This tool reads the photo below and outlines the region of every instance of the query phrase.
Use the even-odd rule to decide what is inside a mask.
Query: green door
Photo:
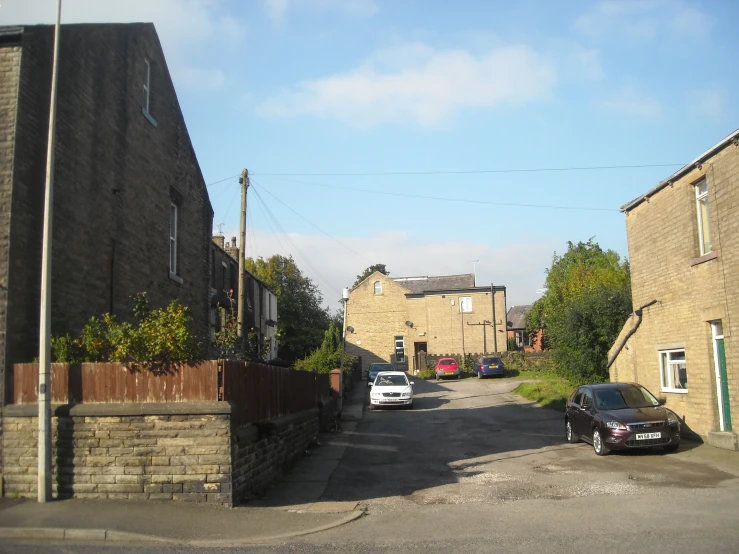
[[[716,340],[716,345],[718,357],[721,396],[723,419],[723,427],[727,432],[732,430],[729,393],[724,343],[724,339],[722,338]]]

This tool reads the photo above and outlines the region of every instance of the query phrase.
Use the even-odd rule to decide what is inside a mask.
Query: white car
[[[373,383],[370,393],[370,409],[373,410],[379,407],[392,406],[405,406],[411,410],[413,406],[413,388],[414,382],[409,382],[405,373],[398,371],[389,371],[385,372],[380,372]]]

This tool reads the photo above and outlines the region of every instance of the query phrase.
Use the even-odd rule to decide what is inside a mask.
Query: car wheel
[[[675,452],[677,451],[679,447],[679,443],[675,444],[671,444],[663,446],[663,450],[666,452]]]
[[[375,407],[372,403],[371,405],[370,403],[369,408],[371,411],[375,410]]]
[[[599,456],[603,456],[608,455],[609,451],[602,439],[598,429],[596,428],[593,432],[592,440],[593,446],[595,453]]]
[[[476,373],[478,374],[477,375],[478,379],[482,379],[483,377],[482,372],[480,371]]]
[[[575,443],[579,442],[579,438],[577,436],[572,430],[571,425],[569,420],[567,420],[566,423],[566,439],[568,443]]]
[[[460,380],[461,378],[461,373],[457,375],[457,380]]]

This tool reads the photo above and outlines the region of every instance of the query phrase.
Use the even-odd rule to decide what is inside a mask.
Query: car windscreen
[[[609,410],[630,409],[650,407],[657,407],[659,403],[656,398],[644,388],[634,386],[611,389],[595,390],[595,399],[597,408],[601,410]]]
[[[482,359],[482,364],[485,365],[496,364],[500,364],[502,363],[500,359],[496,357],[486,357]]]
[[[377,379],[375,386],[404,386],[408,385],[407,378],[403,375],[380,375]]]

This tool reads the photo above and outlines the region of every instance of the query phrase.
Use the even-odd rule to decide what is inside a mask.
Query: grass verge
[[[569,381],[560,377],[555,376],[538,381],[527,383],[523,383],[512,391],[527,399],[537,402],[543,407],[563,412],[565,411],[566,401],[569,396],[575,388]]]

